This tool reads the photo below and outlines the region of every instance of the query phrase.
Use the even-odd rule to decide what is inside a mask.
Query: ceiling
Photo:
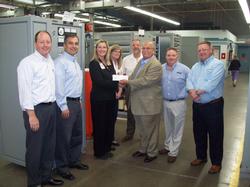
[[[117,18],[122,26],[121,28],[108,28],[101,25],[95,25],[95,31],[134,30],[138,30],[138,28],[142,28],[146,30],[197,30],[204,29],[208,30],[217,29],[226,29],[239,37],[250,37],[250,29],[248,24],[247,26],[243,13],[237,0],[129,0],[112,0],[117,4],[125,2],[125,4],[130,2],[130,5],[141,9],[146,10],[181,23],[179,26],[172,25],[168,23],[151,18],[138,13],[133,12],[122,7],[108,6],[104,6],[104,0],[103,2],[103,6],[95,7],[86,7],[85,10],[81,10],[79,11],[93,13],[96,15],[104,15],[108,21],[112,17]],[[53,4],[48,7],[35,6],[37,12],[52,10],[53,11],[61,11],[69,9],[69,0],[45,0],[48,2]],[[86,5],[97,1],[98,0],[92,1],[85,1]],[[13,4],[17,3],[14,1],[4,1]],[[250,5],[250,0],[248,0],[248,5]],[[30,4],[28,8],[32,7]]]

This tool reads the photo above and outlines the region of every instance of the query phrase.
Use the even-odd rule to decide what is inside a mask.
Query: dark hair
[[[198,45],[198,46],[204,44],[208,45],[211,49],[212,44],[211,46],[211,42],[207,41],[201,41],[203,42],[199,42]]]
[[[178,53],[178,49],[173,47],[170,47],[166,49],[166,53],[167,52],[171,50],[176,51],[174,52]]]
[[[79,42],[79,36],[78,38],[77,34],[69,33],[70,34],[65,34],[64,40],[64,44],[66,44],[68,38],[77,38]]]
[[[38,31],[35,35],[35,41],[36,43],[38,39],[38,35],[41,33],[47,33],[49,35],[51,42],[52,40],[52,38],[49,32],[47,31]]]

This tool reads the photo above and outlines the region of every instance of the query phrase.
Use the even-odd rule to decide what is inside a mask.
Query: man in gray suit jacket
[[[130,98],[131,110],[134,115],[136,123],[136,127],[139,132],[141,140],[139,149],[131,156],[135,157],[145,157],[144,162],[150,162],[157,158],[158,148],[159,127],[161,115],[162,105],[162,94],[161,85],[162,69],[161,65],[154,55],[155,49],[154,43],[150,41],[144,43],[142,50],[143,59],[138,63],[128,80],[121,80],[120,83],[121,86],[128,84],[130,88],[131,92]]]

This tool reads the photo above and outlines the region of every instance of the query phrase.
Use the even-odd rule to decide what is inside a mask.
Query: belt
[[[223,100],[223,97],[222,97],[215,99],[207,103],[207,104],[211,104],[216,103]]]
[[[80,101],[80,97],[73,98],[71,97],[67,97],[67,100],[70,101],[78,101],[79,102]]]
[[[185,98],[180,98],[178,99],[173,100],[167,99],[163,99],[166,101],[171,102],[176,101],[185,100]]]
[[[44,103],[40,103],[37,105],[51,105],[55,102],[42,102]]]
[[[221,97],[216,99],[209,101],[211,102],[205,103],[194,103],[198,105],[203,105],[212,104],[222,101],[223,101],[223,97]]]

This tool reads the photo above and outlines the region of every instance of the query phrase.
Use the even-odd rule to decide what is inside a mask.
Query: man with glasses
[[[150,162],[157,158],[158,149],[159,126],[161,117],[162,103],[161,81],[162,73],[162,69],[161,65],[154,55],[155,50],[155,46],[153,42],[149,41],[144,43],[142,50],[143,57],[136,66],[128,81],[126,80],[121,80],[120,85],[124,86],[128,84],[130,91],[130,103],[132,112],[135,118],[136,126],[140,135],[141,140],[139,149],[131,155],[135,158],[143,157],[145,163]]]
[[[198,53],[200,61],[195,64],[192,68],[190,73],[187,79],[187,83],[186,87],[193,101],[193,128],[194,138],[196,146],[196,159],[191,162],[191,166],[198,166],[203,164],[207,162],[207,151],[208,137],[209,135],[210,160],[211,158],[212,165],[208,172],[210,174],[220,173],[223,154],[223,137],[224,133],[223,110],[224,102],[223,98],[224,78],[225,71],[223,62],[215,58],[212,53],[212,47],[210,42],[205,41],[198,44]]]

